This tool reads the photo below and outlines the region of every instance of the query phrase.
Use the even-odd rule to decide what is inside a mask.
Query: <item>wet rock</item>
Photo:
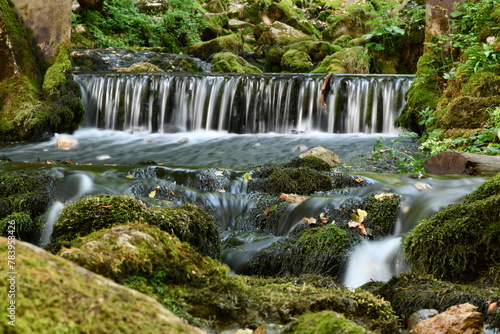
[[[340,164],[341,162],[340,158],[334,153],[333,152],[322,147],[315,147],[304,153],[299,156],[301,158],[312,156],[319,158],[324,161],[328,163],[331,167],[334,167]]]
[[[58,149],[69,150],[74,147],[78,144],[78,140],[74,138],[66,137],[61,137],[57,139],[56,144],[56,148]]]
[[[189,46],[188,53],[205,60],[209,58],[212,55],[221,52],[231,52],[237,55],[243,52],[243,42],[242,38],[240,34],[233,34],[229,35],[218,37],[208,41],[196,44]]]
[[[73,263],[20,240],[16,240],[16,259],[23,264],[16,268],[16,305],[22,305],[23,315],[15,321],[16,331],[24,333],[47,333],[47,324],[50,322],[52,331],[63,332],[70,328],[76,332],[85,333],[95,332],[106,333],[116,332],[120,328],[136,332],[149,333],[173,333],[178,331],[184,333],[204,333],[204,331],[187,324],[154,299],[136,291],[117,284],[110,280],[95,274]],[[0,254],[7,259],[7,238],[0,238]],[[7,300],[6,280],[3,280],[0,298]],[[7,332],[9,326],[5,320],[0,326],[0,331]],[[90,316],[93,321],[88,321]]]
[[[477,311],[477,307],[469,303],[453,306],[445,311],[429,319],[423,321],[418,324],[413,331],[414,334],[433,334],[437,333],[456,334],[483,334],[483,323],[482,314]]]
[[[216,54],[211,58],[210,62],[213,66],[212,68],[212,72],[217,73],[263,73],[258,67],[252,65],[248,62],[242,57],[238,56],[231,52],[221,52]]]

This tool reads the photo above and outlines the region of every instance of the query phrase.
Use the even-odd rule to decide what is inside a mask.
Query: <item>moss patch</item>
[[[369,73],[370,65],[370,57],[367,49],[361,46],[357,46],[355,47],[347,48],[337,52],[334,54],[326,57],[317,68],[310,73],[324,73],[347,74],[365,74]]]
[[[316,171],[308,167],[301,167],[297,168],[288,168],[278,169],[269,176],[269,182],[267,186],[267,193],[283,193],[306,194],[310,194],[319,191],[332,189],[332,180],[330,176]]]
[[[205,60],[209,58],[212,55],[221,52],[229,52],[233,53],[237,55],[243,52],[243,42],[242,38],[240,34],[232,34],[212,39],[212,40],[196,44],[190,46],[188,52],[190,54]]]
[[[365,334],[370,332],[364,328],[358,325],[354,322],[347,319],[341,314],[331,311],[323,311],[315,313],[308,313],[298,317],[298,322],[290,326],[284,333],[309,334],[326,334],[330,333],[347,334]]]

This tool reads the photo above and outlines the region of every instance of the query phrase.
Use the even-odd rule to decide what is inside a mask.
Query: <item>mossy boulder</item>
[[[56,181],[54,177],[46,172],[40,171],[19,170],[17,171],[5,171],[0,174],[0,231],[4,235],[9,221],[15,221],[16,237],[21,240],[26,240],[32,242],[36,242],[36,238],[40,229],[43,224],[43,216],[51,204],[55,201],[56,193]]]
[[[104,194],[84,197],[70,204],[63,209],[54,227],[52,238],[53,244],[48,247],[57,252],[61,247],[68,247],[73,239],[84,236],[92,232],[111,227],[118,224],[140,221],[145,221],[179,237],[183,241],[189,242],[203,254],[216,258],[220,258],[220,242],[217,229],[212,217],[194,205],[186,204],[176,207],[147,207],[145,203],[130,196],[108,195]]]
[[[4,320],[0,325],[0,332],[33,333],[62,333],[66,332],[83,333],[133,333],[137,332],[148,333],[204,333],[203,331],[187,324],[152,298],[120,285],[80,267],[71,262],[47,252],[30,244],[17,240],[15,244],[16,260],[23,264],[16,267],[15,286],[15,298],[8,297],[8,281],[2,279],[0,297],[5,301],[0,311],[0,315]],[[7,305],[9,299],[16,302],[15,326],[8,325],[10,320]],[[0,238],[0,252],[6,259],[8,255],[7,238]]]
[[[368,74],[370,69],[370,61],[371,59],[367,49],[361,46],[354,47],[343,49],[331,55],[325,57],[325,58],[316,69],[310,72],[312,73],[324,73],[347,74]]]
[[[312,63],[311,59],[307,53],[303,51],[293,50],[287,50],[284,54],[281,59],[281,66],[283,70],[288,72],[295,73],[308,73],[312,67]]]
[[[308,313],[298,317],[298,321],[288,326],[284,332],[286,333],[303,334],[327,334],[331,333],[346,334],[366,334],[371,333],[370,331],[352,321],[347,319],[341,314],[331,311],[323,311],[315,313]]]
[[[325,58],[325,57],[341,50],[341,47],[335,45],[329,42],[325,41],[316,41],[311,40],[307,41],[302,41],[294,43],[283,48],[285,51],[292,50],[302,51],[308,54],[312,61],[315,63],[319,62]]]
[[[490,325],[494,328],[500,328],[500,309],[497,308],[487,313],[487,309],[490,302],[498,301],[500,290],[497,285],[489,288],[480,288],[469,285],[454,284],[449,282],[437,280],[427,276],[420,276],[413,273],[408,273],[392,277],[388,282],[384,283],[379,282],[365,284],[364,288],[381,297],[390,302],[398,316],[405,322],[415,312],[422,309],[434,309],[441,313],[451,306],[466,303],[470,303],[478,307],[478,311],[482,313],[486,323]]]
[[[258,67],[254,66],[249,63],[242,57],[238,56],[231,52],[222,52],[220,53],[216,53],[210,61],[213,66],[212,68],[212,72],[217,73],[263,73]]]
[[[221,257],[220,240],[218,230],[214,222],[213,217],[194,205],[187,203],[175,208],[158,206],[148,207],[144,215],[144,220],[152,225],[158,226],[160,229],[178,237],[182,241],[188,242],[191,245],[203,255],[217,259]]]
[[[160,73],[164,72],[162,69],[155,65],[148,62],[139,62],[127,68],[117,70],[119,71],[117,72],[133,72],[152,73]]]
[[[265,27],[264,30],[260,36],[257,41],[257,46],[269,46],[273,45],[275,46],[280,45],[282,46],[307,39],[314,39],[313,37],[309,36],[298,30],[282,22],[277,21]]]
[[[218,37],[208,41],[195,44],[190,46],[188,51],[190,55],[198,57],[204,60],[208,59],[212,55],[221,52],[231,52],[237,55],[243,52],[243,42],[241,34],[232,34],[229,35]]]
[[[468,283],[478,278],[482,272],[486,272],[496,265],[500,256],[500,225],[497,218],[500,214],[500,174],[481,185],[461,202],[447,207],[443,209],[431,218],[422,220],[404,240],[404,250],[407,258],[414,271],[421,274],[430,274],[437,278],[457,282]]]
[[[351,11],[343,15],[338,15],[339,18],[334,21],[330,26],[321,33],[322,39],[329,41],[333,41],[340,37],[344,35],[348,35],[353,38],[360,37],[370,32],[371,28],[365,23],[373,19],[373,15],[368,11],[360,9]]]
[[[306,195],[319,191],[332,189],[332,180],[330,176],[321,173],[309,167],[300,167],[296,168],[284,168],[275,170],[272,174],[269,175],[269,180],[266,189],[268,193],[278,194],[281,193],[290,193]]]

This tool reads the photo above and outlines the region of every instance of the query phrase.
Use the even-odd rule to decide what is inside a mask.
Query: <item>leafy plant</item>
[[[462,137],[455,139],[454,144],[462,148],[465,152],[476,153],[485,153],[491,155],[496,155],[500,154],[500,145],[497,136],[500,129],[500,106],[488,108],[485,110],[490,116],[490,122],[486,124],[484,129],[471,136],[466,138]]]

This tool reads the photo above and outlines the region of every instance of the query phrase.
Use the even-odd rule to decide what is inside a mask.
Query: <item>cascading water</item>
[[[330,81],[330,88],[326,95],[327,109],[322,108],[319,96],[324,75],[277,75],[255,74],[238,75],[226,74],[147,74],[127,73],[99,74],[81,73],[74,76],[82,88],[82,99],[86,107],[87,114],[84,126],[115,130],[142,130],[161,133],[181,131],[212,130],[236,133],[285,133],[315,130],[330,133],[397,133],[392,124],[405,104],[404,95],[414,76],[366,75],[334,75]]]

